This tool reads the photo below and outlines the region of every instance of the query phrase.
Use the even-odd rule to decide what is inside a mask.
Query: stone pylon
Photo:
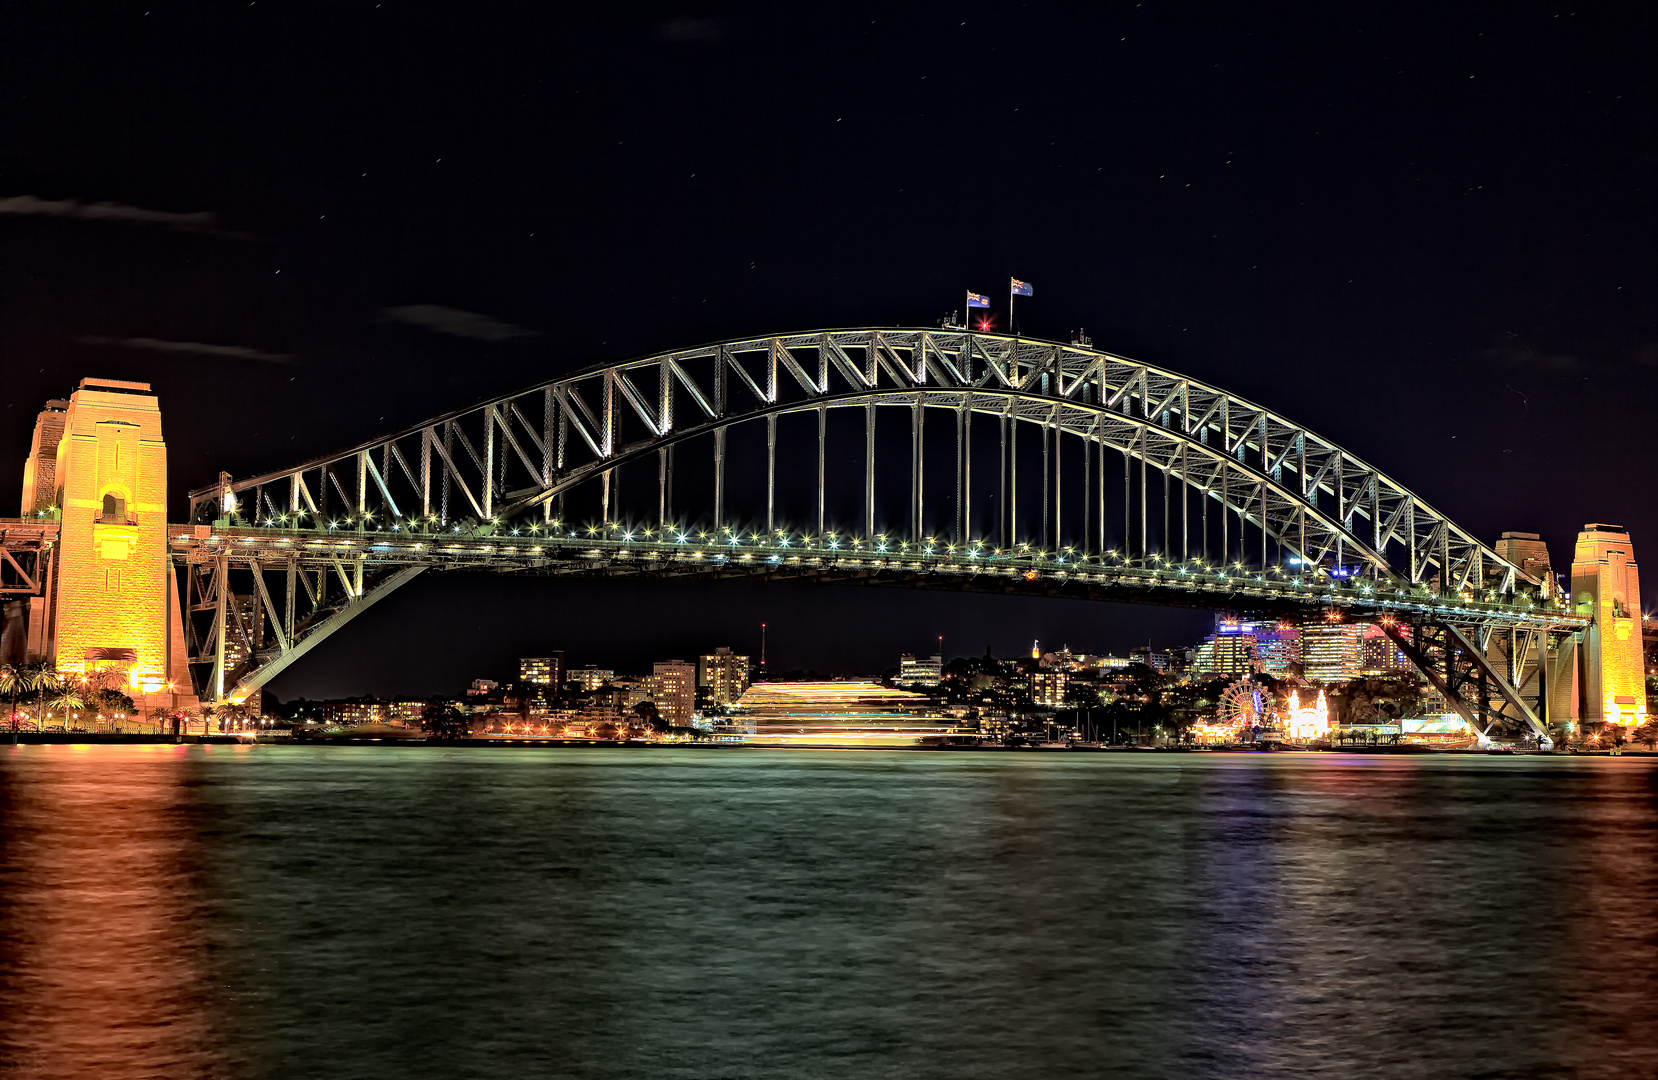
[[[62,434],[53,456],[56,513],[60,521],[47,640],[47,658],[61,674],[80,676],[102,671],[119,678],[124,693],[145,704],[176,705],[191,694],[178,594],[167,546],[167,461],[158,400],[145,383],[84,379],[69,400],[62,419]],[[39,478],[42,464],[32,454],[28,476]]]
[[[1647,712],[1638,575],[1628,532],[1621,526],[1591,523],[1578,533],[1571,573],[1571,600],[1575,611],[1592,616],[1593,623],[1581,636],[1576,673],[1575,714],[1584,722],[1610,721],[1633,727],[1645,721]]]

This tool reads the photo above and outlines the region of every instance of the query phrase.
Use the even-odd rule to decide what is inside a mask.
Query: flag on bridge
[[[968,308],[989,308],[990,302],[988,295],[979,294],[969,291],[966,295]]]
[[[1033,297],[1033,289],[1030,283],[1024,282],[1014,277],[1011,281],[1011,295],[1016,296]]]

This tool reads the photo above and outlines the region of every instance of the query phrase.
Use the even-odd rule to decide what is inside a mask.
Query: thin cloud
[[[498,342],[522,338],[540,336],[538,332],[500,321],[485,315],[437,305],[423,304],[391,307],[380,310],[381,321],[399,322],[455,337],[490,342]]]
[[[85,203],[75,199],[49,200],[29,195],[0,198],[0,214],[65,218],[81,220],[158,226],[186,231],[217,231],[217,214],[208,211],[185,213],[153,210],[105,201]]]
[[[714,18],[671,18],[660,21],[656,28],[656,38],[660,41],[676,44],[687,44],[691,45],[720,43],[730,35],[725,20]]]
[[[266,363],[285,364],[293,362],[293,357],[287,354],[272,353],[246,346],[220,345],[197,342],[172,341],[143,337],[126,338],[120,339],[88,335],[77,338],[80,343],[89,345],[122,347],[161,352],[202,356],[220,359],[252,360]]]

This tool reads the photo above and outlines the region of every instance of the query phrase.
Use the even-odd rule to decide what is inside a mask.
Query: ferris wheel
[[[1236,726],[1262,726],[1268,712],[1268,700],[1264,689],[1246,676],[1231,683],[1221,694],[1219,705],[1219,718],[1221,723]]]

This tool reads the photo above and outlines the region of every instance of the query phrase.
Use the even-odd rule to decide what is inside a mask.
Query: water
[[[1250,1077],[1643,1077],[1658,1074],[1651,1043],[1658,965],[1657,759],[1037,754],[661,750],[39,746],[0,751],[0,1074],[36,1077]]]

